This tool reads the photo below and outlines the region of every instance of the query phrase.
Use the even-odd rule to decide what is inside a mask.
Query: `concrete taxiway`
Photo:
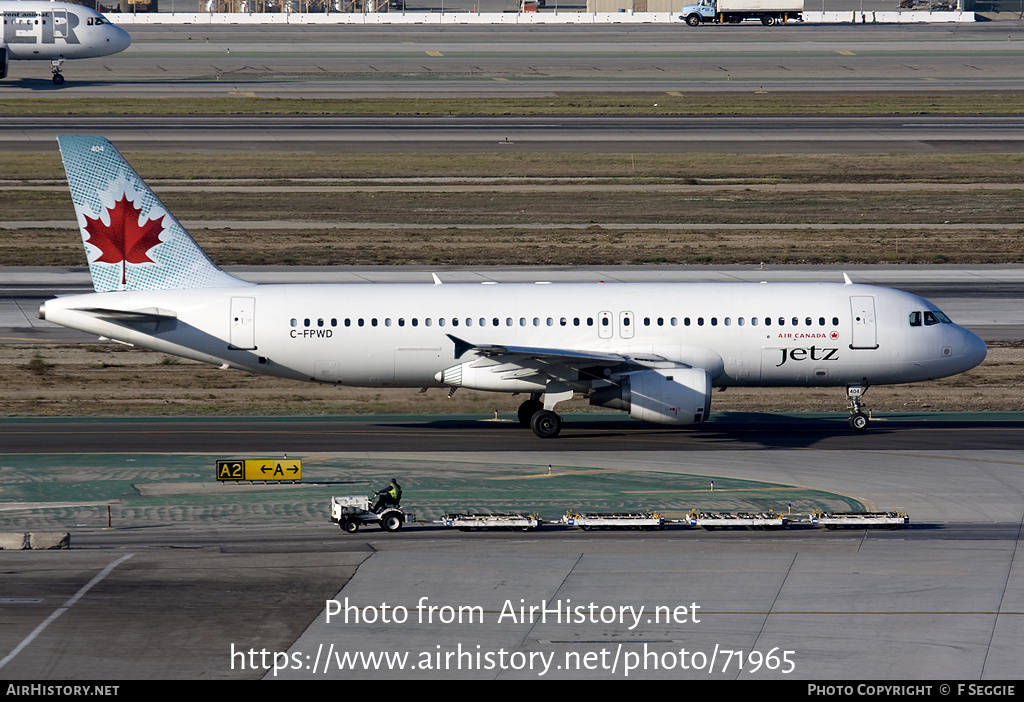
[[[219,523],[213,506],[182,521],[173,507],[163,512],[164,526],[73,527],[71,551],[4,553],[0,671],[9,679],[275,678],[280,679],[620,679],[1011,680],[1019,676],[1023,572],[1017,558],[1024,501],[1024,464],[1019,451],[796,451],[652,453],[558,450],[522,458],[486,451],[334,454],[318,460],[360,462],[335,474],[337,494],[358,493],[367,481],[396,470],[406,483],[406,504],[446,498],[420,481],[427,470],[452,500],[473,500],[452,486],[477,484],[492,499],[515,475],[555,501],[585,503],[609,493],[651,501],[700,501],[701,492],[677,493],[684,475],[714,477],[728,490],[727,480],[747,480],[768,494],[782,486],[809,486],[855,496],[870,508],[905,508],[913,524],[900,530],[750,532],[679,529],[639,532],[459,533],[420,526],[391,535],[371,529],[348,536],[322,518],[270,511],[262,523],[234,527]],[[536,469],[545,462],[556,466],[552,476]],[[560,481],[575,472],[575,490]]]

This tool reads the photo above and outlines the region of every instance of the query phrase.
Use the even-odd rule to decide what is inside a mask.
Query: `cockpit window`
[[[932,311],[924,311],[924,324],[927,326],[935,325],[940,323],[940,321]]]
[[[922,314],[920,311],[910,312],[909,319],[909,325],[913,327],[918,327],[922,325]]]
[[[945,314],[938,310],[934,310],[933,313],[938,320],[943,323],[952,324],[953,322]]]

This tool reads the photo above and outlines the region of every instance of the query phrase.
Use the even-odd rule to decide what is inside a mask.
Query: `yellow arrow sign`
[[[217,460],[216,472],[218,481],[296,481],[301,480],[301,459],[248,459],[246,460]]]

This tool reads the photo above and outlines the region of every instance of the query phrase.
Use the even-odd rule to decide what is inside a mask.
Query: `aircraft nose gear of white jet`
[[[53,59],[51,63],[52,80],[55,85],[62,85],[65,79],[61,73],[61,66],[65,59]]]
[[[847,387],[847,397],[849,401],[849,407],[851,414],[848,421],[850,428],[857,432],[863,432],[868,428],[869,422],[869,416],[863,412],[863,407],[861,399],[868,389],[866,382],[864,385],[852,386]]]

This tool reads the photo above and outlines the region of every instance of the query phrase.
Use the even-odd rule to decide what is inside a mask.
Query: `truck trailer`
[[[738,23],[748,19],[756,19],[766,26],[771,26],[793,20],[802,20],[803,0],[703,0],[698,4],[684,5],[678,18],[691,26],[697,26],[703,23]]]

